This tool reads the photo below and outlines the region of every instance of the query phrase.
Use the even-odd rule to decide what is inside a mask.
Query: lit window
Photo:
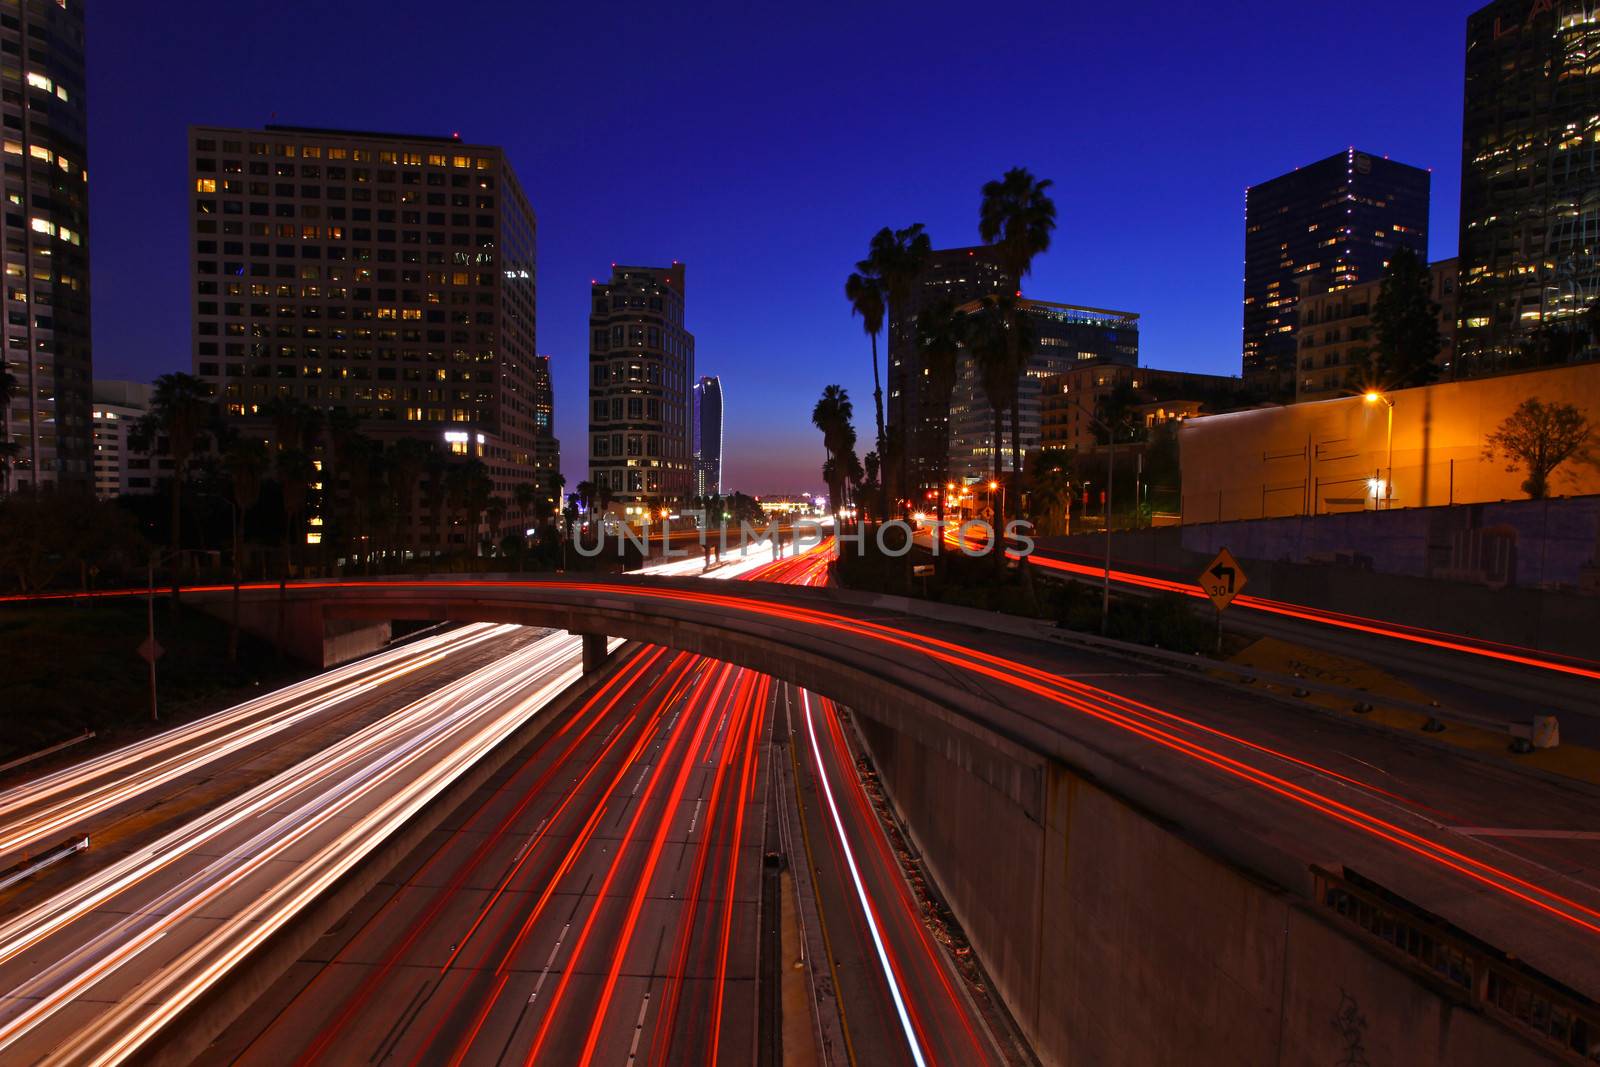
[[[53,90],[54,86],[52,80],[45,75],[35,72],[29,72],[26,77],[28,84],[32,87],[44,90],[48,92]]]
[[[20,142],[15,141],[5,140],[3,146],[4,152],[8,154],[15,154],[20,155],[23,151],[23,147]]]
[[[31,227],[36,232],[47,234],[54,236],[56,232],[56,227],[54,223],[46,219],[35,217],[31,219]]]
[[[217,184],[216,179],[210,178],[198,178],[196,181],[196,191],[203,193],[215,193],[217,190]]]
[[[29,155],[33,158],[49,162],[53,161],[54,157],[53,153],[48,148],[38,145],[29,145]]]
[[[60,100],[65,101],[69,100],[68,92],[64,86],[57,85],[55,88],[55,94]]]

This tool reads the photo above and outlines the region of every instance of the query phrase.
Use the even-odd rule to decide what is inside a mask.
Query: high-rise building
[[[682,507],[694,494],[693,447],[694,336],[684,327],[686,265],[676,262],[667,267],[614,266],[609,280],[592,284],[590,308],[589,461],[590,481],[609,496],[610,509],[626,518],[642,518],[656,507]]]
[[[0,5],[0,51],[5,52],[2,93],[4,181],[8,201],[4,217],[6,313],[5,367],[15,379],[15,395],[0,413],[0,439],[16,444],[10,483],[13,487],[57,485],[87,490],[93,487],[87,164],[84,4],[48,0],[12,0]]]
[[[949,412],[942,397],[933,396],[925,386],[922,362],[916,346],[916,318],[922,310],[948,298],[960,305],[994,293],[1016,292],[1017,285],[1000,264],[994,247],[981,246],[935,250],[903,307],[891,307],[887,335],[887,393],[885,419],[891,435],[904,426],[907,443],[907,493],[918,500],[937,483],[939,470],[950,446]]]
[[[1596,356],[1583,315],[1600,294],[1600,76],[1600,23],[1595,3],[1545,0],[1501,0],[1477,10],[1467,21],[1460,229],[1460,278],[1457,377]]]
[[[1041,445],[1041,381],[1082,366],[1138,365],[1138,314],[1130,312],[1104,310],[1026,299],[1020,302],[1021,311],[1028,316],[1035,345],[1019,383],[1018,438],[1024,458]],[[946,478],[958,482],[990,478],[994,470],[993,409],[982,387],[980,370],[970,351],[963,349],[958,359],[956,384],[949,407],[949,465]],[[1010,412],[1004,412],[1000,469],[1012,471]],[[920,491],[920,501],[937,490],[938,469],[930,470],[934,483]],[[976,301],[966,307],[976,309]]]
[[[695,464],[695,495],[701,497],[722,496],[724,401],[723,390],[718,376],[701,376],[694,387],[696,417]]]
[[[435,442],[452,454],[482,458],[498,495],[510,500],[516,485],[532,478],[541,431],[537,377],[544,365],[535,350],[535,216],[502,149],[446,138],[270,125],[263,129],[191,128],[189,170],[194,366],[232,417],[253,420],[272,397],[293,397],[321,409],[344,408],[359,417],[361,430],[382,442],[408,436]],[[467,542],[465,531],[441,532],[442,516],[431,516],[420,543]],[[523,516],[507,513],[507,529]]]
[[[1275,400],[1293,397],[1297,360],[1298,302],[1301,284],[1309,275],[1326,273],[1336,287],[1380,279],[1394,251],[1407,247],[1426,261],[1430,172],[1352,148],[1247,189],[1243,321],[1243,377]]]
[[[554,398],[550,355],[534,356],[532,363],[533,376],[532,407],[535,431],[533,461],[537,477],[535,483],[541,491],[553,491],[552,478],[560,473],[560,444],[554,433]]]
[[[104,499],[131,494],[147,494],[155,491],[160,480],[171,476],[173,465],[171,459],[163,455],[155,455],[134,445],[138,423],[149,412],[152,386],[144,383],[127,381],[94,381],[92,389],[94,491],[97,496]]]
[[[1120,388],[1128,388],[1130,405],[1123,413],[1129,422],[1146,433],[1161,424],[1173,422],[1231,405],[1231,399],[1245,388],[1242,378],[1141,367],[1127,363],[1089,362],[1043,379],[1040,388],[1040,447],[1088,452],[1104,445],[1106,438],[1095,420],[1104,418],[1107,405]]]

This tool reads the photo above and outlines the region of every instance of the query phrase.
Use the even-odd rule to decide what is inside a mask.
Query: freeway
[[[9,991],[0,1005],[0,1060],[11,1062],[115,1063],[127,1057],[375,847],[578,675],[578,639],[558,633],[533,640],[313,754],[287,771],[189,821],[55,894],[0,921],[0,987]],[[482,631],[488,637],[509,636],[521,628],[505,626]]]
[[[787,1010],[838,1012],[842,1044],[822,1063],[1004,1063],[947,956],[935,941],[863,789],[835,706],[812,698],[763,674],[646,645],[630,652],[601,689],[544,730],[338,926],[219,1039],[207,1057],[247,1064],[377,1061],[409,1064],[626,1062],[632,1064],[784,1062],[776,1040],[778,991],[784,971],[758,921],[777,897],[763,894],[763,855],[785,837],[771,822],[792,811],[801,822],[814,928],[830,931],[822,961],[811,959],[813,1009],[786,999]],[[827,547],[768,563],[744,562],[721,573],[750,580],[817,585],[826,579]]]
[[[157,806],[187,814],[186,794],[213,792],[216,783],[238,768],[255,765],[309,734],[335,726],[342,720],[382,712],[396,692],[438,686],[463,667],[510,651],[523,637],[487,624],[474,624],[414,640],[95,757],[0,791],[0,868],[69,834],[122,837],[126,818],[135,814],[144,828],[156,821],[150,813]]]

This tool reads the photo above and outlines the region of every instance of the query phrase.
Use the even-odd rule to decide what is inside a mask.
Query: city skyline
[[[1365,3],[1336,31],[1265,8],[1212,15],[1173,35],[1171,19],[1154,8],[1090,13],[1070,25],[1042,10],[1005,87],[986,78],[993,54],[949,43],[936,12],[909,25],[885,11],[842,34],[836,24],[793,25],[767,14],[765,30],[785,39],[757,61],[735,57],[734,38],[763,27],[710,19],[711,31],[676,26],[640,11],[603,42],[576,15],[510,24],[490,41],[454,39],[481,52],[480,75],[457,89],[371,93],[381,56],[424,58],[401,17],[377,26],[361,11],[321,11],[307,27],[319,44],[361,38],[369,45],[309,79],[285,76],[282,56],[228,56],[200,47],[200,33],[138,22],[133,11],[99,10],[90,33],[96,376],[147,379],[185,364],[184,135],[189,124],[309,124],[438,134],[505,146],[540,220],[541,351],[553,354],[558,437],[576,444],[584,435],[587,286],[609,262],[696,262],[696,329],[702,353],[745,401],[728,419],[726,486],[757,492],[820,488],[821,450],[807,421],[810,400],[830,381],[845,385],[857,402],[858,430],[872,401],[868,347],[839,290],[877,227],[925,222],[937,248],[975,244],[979,185],[1015,164],[1055,180],[1062,227],[1024,287],[1038,297],[1140,312],[1147,359],[1170,368],[1237,374],[1245,187],[1355,143],[1434,169],[1431,259],[1456,251],[1463,49],[1468,2],[1393,9]],[[647,57],[666,39],[677,41],[691,61],[667,76],[679,118],[670,135],[639,119],[597,123],[661,81]],[[1153,77],[1123,87],[1115,48],[1068,68],[1046,60],[1081,37],[1144,40]],[[900,89],[866,44],[875,31],[897,33],[940,74]],[[858,69],[864,82],[849,89],[893,102],[909,91],[924,99],[858,115],[842,105],[847,91],[816,84],[824,67]],[[270,39],[278,24],[267,14],[205,12],[206,34]],[[1411,49],[1399,67],[1359,47],[1363,26],[1379,23]],[[166,92],[168,69],[235,86],[226,101]],[[1250,103],[1263,89],[1294,83],[1301,121],[1286,123]],[[571,90],[603,45],[641,62],[605,62],[617,75],[593,93]],[[779,258],[786,271],[781,291],[757,297],[750,256]],[[1021,100],[1022,121],[989,127],[972,121],[997,96]],[[1237,47],[1262,57],[1253,74],[1217,73],[1211,57]],[[624,148],[667,161],[635,173],[601,163]],[[605,206],[647,193],[653,212],[608,212]],[[582,449],[563,457],[569,486],[581,478]],[[1337,71],[1326,88],[1302,84],[1305,69]],[[953,120],[965,126],[963,149],[952,157],[947,130]],[[1018,132],[1052,124],[1075,133],[1030,139]],[[811,133],[802,144],[771,132],[797,122]],[[703,181],[696,160],[715,161],[719,180]],[[728,138],[745,147],[734,159],[713,149]]]

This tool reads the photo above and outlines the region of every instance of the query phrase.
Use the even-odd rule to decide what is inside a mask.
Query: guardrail
[[[82,734],[46,748],[12,760],[0,765],[0,774],[76,745],[97,736],[93,730],[85,730]]]
[[[0,872],[0,890],[10,887],[37,872],[78,852],[89,849],[90,837],[86,834],[80,837],[74,837],[32,858],[25,858],[12,866]]]
[[[1558,746],[1560,742],[1559,718],[1553,715],[1537,715],[1524,722],[1508,721],[1442,705],[1377,694],[1371,691],[1274,672],[1203,657],[1188,655],[1060,628],[1028,619],[1035,624],[1039,633],[1049,639],[1102,647],[1110,651],[1181,665],[1190,670],[1218,671],[1238,676],[1248,683],[1263,681],[1287,688],[1298,697],[1314,691],[1327,693],[1350,701],[1353,711],[1366,712],[1376,705],[1425,715],[1424,732],[1441,732],[1449,724],[1472,727],[1509,735],[1512,750],[1519,753]],[[1073,581],[1077,579],[1042,575],[1045,580]],[[1128,591],[1140,596],[1142,591]]]
[[[1574,1064],[1600,1064],[1600,1005],[1505,955],[1349,870],[1342,875],[1313,865],[1317,903],[1347,921],[1410,968],[1424,972],[1456,989],[1474,1008],[1505,1023]]]

